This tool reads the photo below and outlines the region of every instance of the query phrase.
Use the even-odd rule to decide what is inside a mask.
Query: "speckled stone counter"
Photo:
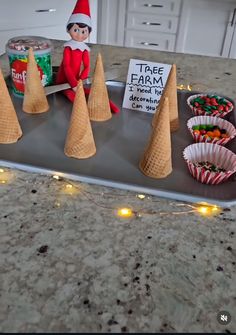
[[[193,210],[188,205],[151,196],[140,200],[135,193],[63,180],[56,180],[49,176],[15,170],[0,172],[0,202],[1,206],[0,239],[0,332],[206,332],[236,332],[236,282],[235,278],[236,260],[235,228],[236,207],[226,208],[216,216],[204,217],[195,212],[183,213]],[[178,84],[191,84],[195,90],[215,91],[236,100],[236,60],[225,59],[104,46],[93,45],[91,53],[93,67],[96,54],[100,50],[104,56],[105,69],[120,68],[119,80],[125,80],[130,57],[166,63],[176,63],[178,68]],[[130,218],[121,218],[116,215],[116,208],[132,207],[137,214]],[[228,325],[220,325],[216,318],[218,311],[228,311],[233,318]],[[62,42],[54,41],[53,64],[59,65],[62,52]],[[9,68],[7,58],[4,54],[0,59],[4,75],[8,74]]]

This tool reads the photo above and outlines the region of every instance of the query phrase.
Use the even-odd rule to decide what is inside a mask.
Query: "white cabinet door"
[[[201,54],[211,56],[225,56],[224,52],[225,40],[227,32],[227,28],[232,16],[232,12],[236,5],[236,1],[208,0],[184,0],[183,5],[181,19],[176,47],[176,51],[194,54]]]
[[[99,0],[98,13],[98,43],[123,46],[124,44],[125,23],[126,13],[126,1],[130,0]]]
[[[229,57],[232,58],[236,59],[236,22],[234,26],[234,31],[232,39],[229,53]]]

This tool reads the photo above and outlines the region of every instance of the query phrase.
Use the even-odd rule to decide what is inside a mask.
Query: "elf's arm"
[[[90,70],[90,54],[88,50],[85,50],[83,53],[82,59],[83,65],[83,70],[80,75],[80,79],[82,79],[83,80],[88,78]]]
[[[63,62],[64,72],[68,82],[72,88],[77,87],[77,80],[73,71],[71,67],[71,52],[73,52],[69,47],[65,47],[64,49],[63,58]]]

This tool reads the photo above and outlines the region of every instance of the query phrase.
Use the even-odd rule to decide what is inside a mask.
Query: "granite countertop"
[[[236,332],[235,233],[236,206],[224,209],[218,215],[205,217],[195,212],[176,215],[176,212],[192,210],[186,204],[150,196],[140,199],[136,193],[74,182],[67,186],[70,181],[54,179],[46,175],[7,169],[0,173],[0,183],[7,176],[9,182],[0,184],[1,221],[0,232],[0,332],[193,332]],[[98,45],[91,45],[92,69],[98,50],[103,54],[105,69],[120,68],[119,80],[126,80],[129,58],[139,58],[158,62],[178,64],[178,84],[192,85],[193,89],[213,91],[236,100],[236,60],[226,59]],[[130,218],[121,218],[116,215],[115,208],[131,206],[138,214]],[[59,65],[62,54],[62,42],[54,40],[53,65]],[[228,325],[220,325],[216,318],[219,311],[228,311],[233,318]],[[4,54],[0,59],[2,69],[5,75],[9,74],[8,59]]]

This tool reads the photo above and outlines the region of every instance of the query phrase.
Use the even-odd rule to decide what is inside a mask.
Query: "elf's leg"
[[[118,113],[120,110],[118,106],[116,105],[109,99],[109,102],[111,110],[113,113]],[[90,88],[85,88],[84,86],[84,89],[85,95],[89,95],[90,91]]]
[[[75,92],[71,89],[67,89],[68,90],[64,90],[62,93],[73,103],[75,98]]]

